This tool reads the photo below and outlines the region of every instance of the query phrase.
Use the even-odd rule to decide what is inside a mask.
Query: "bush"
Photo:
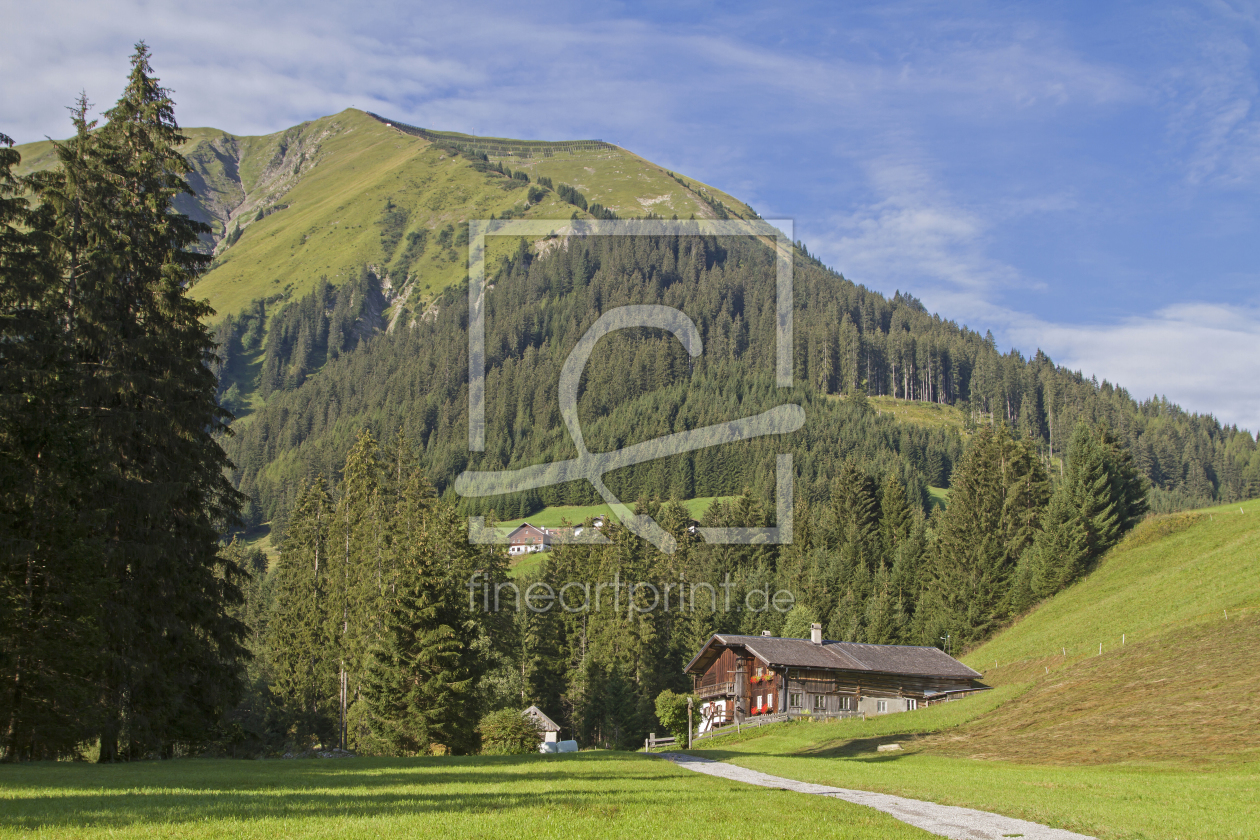
[[[514,709],[506,709],[490,713],[483,717],[478,725],[477,730],[481,738],[481,753],[487,755],[521,755],[537,752],[542,736],[533,719]]]
[[[693,701],[695,721],[699,722],[699,710],[701,703],[700,698],[693,694],[677,694],[670,690],[665,690],[658,695],[656,701],[656,709],[657,717],[660,722],[677,741],[678,746],[685,746],[688,734],[688,715],[687,702],[689,698]]]

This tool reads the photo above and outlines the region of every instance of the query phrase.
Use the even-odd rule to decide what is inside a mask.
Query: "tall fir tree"
[[[91,497],[84,484],[87,429],[78,417],[71,350],[66,329],[66,299],[57,266],[55,240],[49,235],[51,207],[43,206],[33,214],[23,193],[27,185],[11,173],[21,158],[9,138],[0,134],[0,685],[0,754],[9,761],[78,755],[78,744],[89,737],[97,706],[89,674],[99,645],[100,617],[95,611],[103,588],[99,564],[92,562],[91,521],[78,513]]]
[[[103,579],[89,610],[74,616],[101,631],[92,673],[83,676],[99,689],[94,720],[102,761],[173,752],[177,743],[196,744],[210,736],[224,708],[238,697],[244,626],[229,613],[240,600],[241,570],[218,553],[218,535],[236,521],[240,499],[225,475],[231,466],[218,441],[231,417],[216,404],[215,343],[203,320],[213,312],[186,292],[207,259],[193,250],[204,227],[174,210],[175,197],[192,192],[183,178],[190,169],[177,149],[182,142],[169,95],[152,75],[147,47],[137,44],[126,89],[101,129],[88,122],[85,99],[74,111],[76,137],[55,147],[61,167],[31,181],[41,207],[32,225],[56,244],[50,249],[58,275],[54,283],[72,410],[64,427],[76,435],[79,501],[73,513],[91,528],[89,547]]]
[[[302,750],[316,741],[329,746],[337,730],[337,666],[330,634],[329,577],[329,555],[328,532],[334,508],[322,475],[300,489],[272,577],[271,601],[264,645],[272,691],[276,696],[287,741]]]

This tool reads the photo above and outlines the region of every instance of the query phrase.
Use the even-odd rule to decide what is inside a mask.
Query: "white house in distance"
[[[513,556],[548,550],[552,544],[553,536],[548,529],[538,528],[527,522],[519,526],[509,534],[508,540],[509,544],[508,555]]]
[[[508,556],[516,556],[550,550],[553,545],[582,535],[586,526],[580,525],[572,527],[548,528],[541,528],[526,522],[517,527],[508,536]],[[596,528],[602,528],[606,522],[603,516],[593,518],[592,526]]]

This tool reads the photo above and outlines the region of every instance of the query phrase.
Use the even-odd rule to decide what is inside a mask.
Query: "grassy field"
[[[965,437],[965,424],[966,416],[962,410],[954,406],[928,402],[906,400],[882,396],[868,397],[869,402],[881,415],[890,414],[900,421],[916,425],[938,428],[952,428]]]
[[[606,504],[582,506],[551,506],[527,517],[499,523],[500,527],[514,527],[527,522],[539,527],[555,528],[566,524],[579,524],[590,518],[597,516],[611,516],[611,510]],[[700,519],[714,501],[723,500],[731,497],[702,497],[683,501],[693,518]],[[634,511],[635,503],[626,502],[627,507]]]
[[[778,724],[744,739],[708,744],[693,753],[788,778],[855,789],[876,791],[1001,813],[1110,840],[1244,838],[1260,837],[1260,762],[1233,762],[1218,766],[1130,762],[1098,766],[1062,766],[989,760],[938,754],[905,733],[938,730],[946,738],[953,728],[984,721],[984,713],[973,718],[957,707],[975,706],[990,712],[994,698],[979,697],[919,711],[867,721]],[[877,745],[900,742],[902,752],[876,753]]]
[[[625,753],[589,752],[560,756],[264,761],[182,760],[115,766],[58,763],[0,767],[0,837],[260,838],[514,838],[729,838],[759,826],[808,825],[810,837],[915,840],[932,837],[878,812],[837,800],[751,787],[679,769],[660,759]]]
[[[946,508],[951,490],[947,488],[929,487],[929,504],[930,508]]]
[[[441,228],[517,209],[528,218],[568,221],[576,210],[550,191],[538,205],[528,206],[523,183],[474,171],[463,157],[452,157],[422,138],[405,134],[354,108],[269,135],[243,138],[212,128],[186,128],[185,152],[194,168],[192,181],[218,238],[240,227],[240,240],[220,253],[213,269],[197,283],[196,294],[208,299],[219,317],[241,310],[253,300],[280,294],[301,297],[324,275],[336,286],[368,264],[389,273],[401,293],[410,273],[416,283],[408,305],[414,312],[439,290],[459,281],[467,274],[467,248],[438,247],[435,236]],[[568,184],[627,219],[647,215],[713,217],[706,195],[746,218],[754,218],[754,211],[728,194],[693,180],[680,185],[665,169],[625,150],[615,149],[592,153],[506,160],[508,167]],[[26,174],[56,164],[50,141],[18,145],[23,158],[17,173]],[[389,202],[402,213],[398,246],[387,252],[382,243],[382,221]],[[430,231],[428,246],[416,261],[402,264],[407,232]],[[492,266],[517,243],[493,236],[488,244],[487,264]],[[258,220],[255,211],[288,205]]]
[[[963,658],[997,688],[983,695],[919,711],[861,721],[781,724],[706,742],[698,754],[794,779],[889,793],[993,811],[1107,838],[1240,838],[1260,835],[1260,606],[1260,501],[1151,519],[1142,524],[1087,577]],[[877,745],[898,742],[901,752],[876,753]]]
[[[1031,612],[1005,632],[962,659],[997,681],[1021,679],[1028,673],[1064,665],[1063,649],[1067,649],[1067,661],[1097,653],[1100,643],[1108,653],[1127,643],[1155,638],[1176,630],[1183,632],[1260,609],[1260,499],[1203,511],[1151,518],[1137,527],[1122,543],[1110,552],[1090,575]]]

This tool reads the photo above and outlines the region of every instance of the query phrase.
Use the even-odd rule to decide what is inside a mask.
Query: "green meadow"
[[[794,824],[807,825],[813,838],[916,840],[933,836],[876,811],[836,800],[751,787],[679,769],[664,760],[640,755],[594,751],[560,756],[246,761],[180,760],[113,766],[63,763],[0,767],[0,837],[43,838],[339,838],[582,838],[728,838],[747,829]]]
[[[550,506],[528,517],[502,522],[498,526],[514,528],[526,522],[530,523],[538,527],[549,528],[561,527],[567,524],[578,524],[597,516],[612,517],[611,508],[605,504],[581,506]],[[518,578],[536,574],[542,565],[543,556],[540,552],[513,558],[508,577]],[[688,509],[692,518],[699,520],[715,501],[722,501],[732,497],[702,497],[683,501],[684,506]],[[627,507],[633,511],[635,507],[635,502],[626,502]]]

